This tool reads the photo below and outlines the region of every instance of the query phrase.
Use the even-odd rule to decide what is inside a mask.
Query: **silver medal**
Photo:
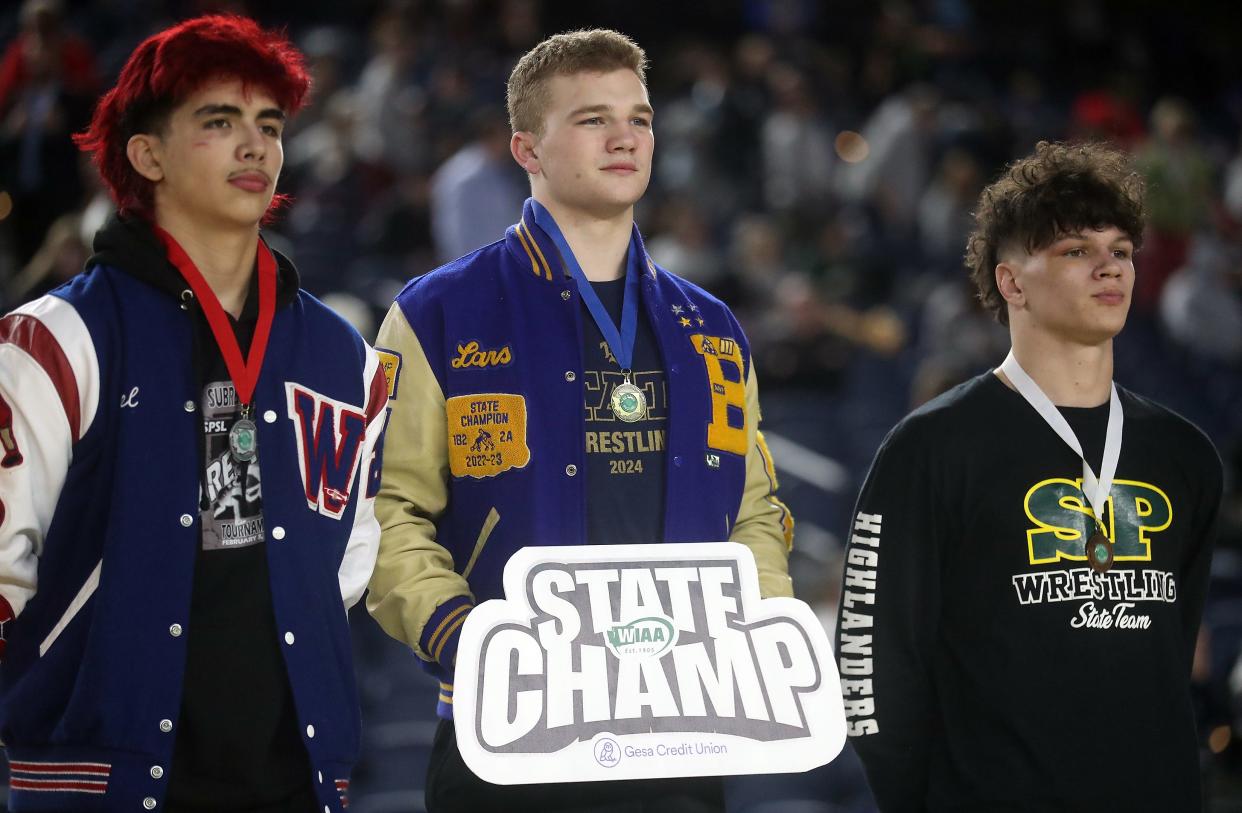
[[[628,423],[639,421],[645,416],[647,405],[644,391],[631,382],[630,377],[626,374],[625,381],[614,388],[610,400],[612,411],[617,418]]]
[[[251,420],[245,417],[237,419],[230,430],[228,438],[230,453],[237,462],[249,462],[255,459],[257,452],[257,425]]]

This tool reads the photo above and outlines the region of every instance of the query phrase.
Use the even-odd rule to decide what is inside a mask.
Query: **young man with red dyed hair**
[[[294,266],[262,241],[258,227],[271,210],[282,161],[281,132],[285,119],[301,108],[310,83],[301,56],[285,38],[240,17],[202,17],[157,34],[138,46],[78,141],[93,157],[120,210],[97,235],[86,273],[0,320],[0,438],[0,609],[6,646],[0,729],[11,763],[12,810],[326,811],[342,809],[360,730],[346,614],[369,580],[378,543],[373,499],[387,394],[376,354],[345,322],[299,288]]]

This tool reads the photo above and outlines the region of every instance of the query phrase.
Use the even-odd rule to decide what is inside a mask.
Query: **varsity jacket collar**
[[[533,207],[533,199],[529,198],[524,203],[520,220],[506,231],[505,246],[517,262],[517,266],[524,272],[528,270],[533,278],[549,282],[560,281],[571,278],[571,274],[562,260],[554,242],[536,223]],[[648,270],[644,279],[652,281],[657,279],[659,270],[648,254],[641,234],[636,224],[631,227],[641,255],[640,265]]]

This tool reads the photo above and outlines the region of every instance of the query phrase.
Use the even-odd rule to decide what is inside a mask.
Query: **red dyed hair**
[[[251,19],[232,15],[208,15],[186,21],[147,38],[126,61],[115,86],[98,102],[88,129],[73,137],[79,148],[92,154],[92,160],[121,213],[153,217],[154,184],[135,171],[127,155],[127,143],[133,135],[161,130],[175,107],[210,81],[237,79],[247,88],[258,87],[269,93],[288,117],[303,107],[311,84],[304,57],[282,32],[263,29]],[[283,202],[285,196],[275,195],[269,214]]]

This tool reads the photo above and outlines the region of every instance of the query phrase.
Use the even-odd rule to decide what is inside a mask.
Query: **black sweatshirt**
[[[1191,424],[1155,403],[1118,388],[1126,422],[1119,466],[1104,517],[1117,559],[1109,572],[1094,577],[1082,554],[1094,521],[1080,490],[1083,463],[1022,397],[988,372],[956,388],[909,415],[883,441],[861,492],[850,534],[836,646],[850,734],[883,813],[912,811],[1192,813],[1201,809],[1197,743],[1189,689],[1189,672],[1208,578],[1213,528],[1221,497],[1222,465],[1209,440]],[[1061,409],[1099,473],[1108,404],[1092,409]]]

